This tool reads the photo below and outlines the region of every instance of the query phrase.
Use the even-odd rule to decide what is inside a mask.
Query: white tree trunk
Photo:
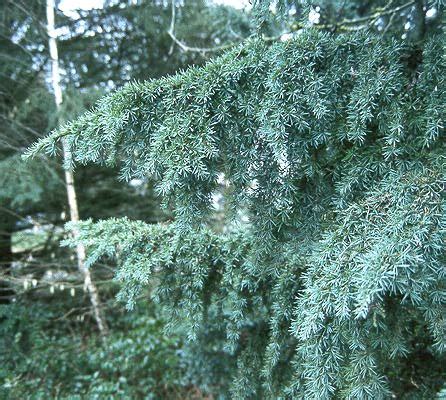
[[[59,110],[63,100],[60,79],[59,62],[55,28],[55,4],[54,0],[47,0],[47,6],[46,10],[47,18],[47,29],[51,62],[51,78],[55,101],[57,109]],[[85,265],[86,255],[85,246],[79,243],[76,248],[78,267],[84,279],[84,286],[88,291],[96,322],[101,334],[105,336],[108,332],[106,322],[102,314],[100,301],[97,289],[91,278],[90,270]],[[65,168],[65,180],[71,221],[75,223],[79,221],[79,217],[78,206],[75,189],[73,171]],[[63,139],[63,155],[64,161],[71,159],[70,150]],[[74,237],[78,237],[78,231],[74,229],[72,233]]]

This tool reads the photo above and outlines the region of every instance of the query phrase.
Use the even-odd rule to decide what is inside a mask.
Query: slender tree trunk
[[[426,30],[425,12],[424,5],[424,0],[417,0],[413,8],[412,13],[412,22],[414,26],[411,31],[409,37],[412,41],[416,43],[423,40]]]
[[[14,294],[14,292],[8,279],[11,272],[11,267],[13,255],[12,252],[12,234],[14,230],[15,223],[15,219],[10,216],[5,212],[1,212],[0,215],[0,275],[5,278],[0,280],[0,304],[9,304]]]
[[[47,0],[47,27],[51,62],[52,68],[52,83],[55,101],[57,109],[59,110],[63,100],[60,82],[60,76],[55,27],[55,15],[54,11],[55,7],[54,0]],[[84,278],[84,285],[88,292],[93,310],[95,319],[100,332],[104,337],[108,332],[108,328],[104,317],[102,313],[100,301],[97,289],[91,278],[90,270],[85,266],[86,254],[85,248],[83,244],[78,244],[76,248],[77,255],[78,267]],[[70,210],[70,218],[72,222],[79,222],[79,214],[74,181],[73,171],[69,169],[65,169],[65,178],[69,208]],[[65,141],[63,141],[63,155],[64,161],[71,159],[70,150]],[[78,232],[75,228],[72,233],[74,237],[78,237]]]

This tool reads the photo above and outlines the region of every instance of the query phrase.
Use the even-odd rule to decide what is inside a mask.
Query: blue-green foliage
[[[428,39],[420,55],[408,46],[366,34],[332,35],[306,30],[290,41],[268,45],[260,40],[250,41],[203,66],[160,80],[130,84],[101,100],[95,109],[51,134],[31,149],[29,155],[45,149],[51,152],[62,137],[73,151],[73,162],[120,163],[124,179],[155,177],[159,193],[174,205],[175,222],[151,226],[125,219],[82,223],[80,239],[90,251],[90,264],[104,255],[116,257],[120,265],[117,277],[124,285],[121,295],[132,302],[142,286],[155,285],[154,298],[169,308],[172,326],[186,325],[190,339],[207,343],[206,328],[217,327],[224,332],[225,351],[237,358],[231,385],[232,398],[377,399],[392,396],[433,396],[446,374],[445,368],[432,368],[433,380],[424,379],[427,370],[415,369],[426,352],[432,365],[445,365],[446,328],[445,231],[445,195],[446,41],[443,34]],[[223,230],[215,230],[208,222],[213,212],[211,197],[220,187],[222,175],[226,180],[225,199],[232,211]],[[419,382],[407,387],[399,383],[399,375]]]

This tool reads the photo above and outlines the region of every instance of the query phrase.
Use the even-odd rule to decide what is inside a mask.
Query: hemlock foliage
[[[163,337],[163,316],[158,307],[143,305],[139,311],[123,316],[123,308],[115,305],[117,285],[112,282],[114,264],[101,263],[91,273],[98,288],[111,333],[105,345],[100,342],[72,249],[60,248],[59,242],[67,233],[62,231],[68,212],[65,186],[59,160],[41,157],[31,162],[20,161],[20,155],[26,147],[55,127],[57,121],[73,119],[91,105],[114,85],[120,86],[132,76],[139,77],[161,76],[194,63],[202,64],[209,54],[185,53],[175,46],[168,34],[172,5],[166,2],[114,0],[105,2],[103,8],[64,15],[59,11],[56,16],[60,62],[63,71],[64,101],[62,109],[56,112],[53,95],[47,85],[49,69],[45,10],[46,0],[3,1],[0,6],[0,72],[0,118],[2,125],[0,138],[0,399],[97,398],[198,398],[207,396],[195,385],[196,377],[189,374],[188,354],[179,335]],[[169,218],[169,212],[161,211],[150,182],[118,182],[115,169],[90,165],[76,169],[76,185],[81,217],[94,219],[125,216],[150,222],[159,222]],[[216,6],[200,0],[176,5],[175,33],[180,39],[192,45],[210,47],[217,41],[225,42],[248,34],[247,16],[240,11],[224,6]],[[217,379],[202,379],[200,384],[210,387],[221,384],[222,374]]]
[[[279,42],[252,38],[201,67],[194,67],[173,76],[145,82],[134,82],[103,98],[93,110],[53,132],[30,149],[28,156],[44,150],[54,154],[59,140],[64,137],[73,152],[73,164],[92,162],[120,167],[123,179],[155,179],[158,192],[173,209],[173,222],[152,225],[124,218],[81,222],[79,239],[88,247],[91,266],[104,255],[118,260],[117,278],[123,285],[120,295],[132,307],[142,288],[153,284],[153,298],[168,310],[170,331],[186,329],[189,339],[197,344],[196,360],[206,356],[204,349],[217,338],[223,355],[229,357],[230,394],[219,394],[236,398],[300,398],[305,399],[432,398],[446,380],[445,194],[446,38],[441,29],[419,41],[405,41],[395,34],[323,32],[316,27],[301,30],[290,40]],[[216,224],[213,197],[222,194],[226,209],[223,225]]]

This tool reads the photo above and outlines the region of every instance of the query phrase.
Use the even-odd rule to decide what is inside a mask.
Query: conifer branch
[[[170,315],[169,326],[183,326],[191,340],[205,342],[208,326],[217,326],[223,333],[224,348],[238,359],[231,393],[273,398],[389,398],[390,390],[388,368],[400,371],[401,360],[417,351],[412,344],[415,335],[403,327],[410,321],[429,335],[429,350],[446,351],[444,249],[446,231],[445,162],[446,78],[445,37],[443,32],[422,42],[422,62],[416,65],[417,78],[414,83],[405,44],[363,31],[336,35],[316,29],[303,29],[299,35],[285,42],[252,39],[201,66],[157,80],[133,82],[100,100],[95,109],[46,137],[35,149],[50,150],[63,136],[76,163],[119,164],[122,179],[155,178],[157,191],[171,203],[175,222],[153,225],[124,218],[74,223],[80,234],[65,244],[86,246],[88,266],[107,256],[118,262],[117,278],[124,286],[119,296],[131,307],[143,288],[157,281],[153,297]],[[219,190],[222,175],[226,183],[225,200],[235,212],[222,222],[224,233],[215,233],[211,226],[215,213],[211,199]]]

